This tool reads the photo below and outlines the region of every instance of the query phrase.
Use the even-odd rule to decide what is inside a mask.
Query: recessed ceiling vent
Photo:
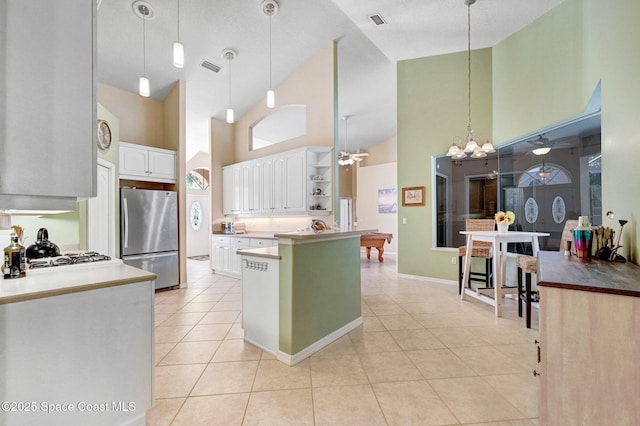
[[[382,16],[378,13],[379,14],[368,15],[369,19],[376,25],[378,25],[376,26],[388,24],[387,23]]]
[[[215,64],[209,61],[205,60],[202,61],[201,66],[214,72],[217,73],[221,70],[221,66]]]

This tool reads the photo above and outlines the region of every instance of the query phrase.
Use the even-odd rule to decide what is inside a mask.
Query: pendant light
[[[234,123],[234,111],[231,106],[231,61],[235,59],[237,55],[235,51],[231,49],[224,49],[222,53],[222,57],[228,61],[228,76],[229,80],[228,87],[228,107],[226,113],[226,119],[227,123],[232,124]]]
[[[184,68],[184,47],[180,40],[180,0],[177,0],[177,40],[173,44],[173,65],[177,68]]]
[[[279,10],[279,4],[274,0],[264,0],[261,5],[263,13],[269,17],[269,88],[267,92],[266,100],[267,108],[275,108],[275,93],[272,87],[272,23],[271,21],[273,16],[277,14]]]
[[[470,8],[477,0],[463,0],[467,8],[467,42],[468,93],[468,122],[464,148],[454,142],[449,149],[446,155],[457,159],[466,158],[466,153],[470,153],[472,158],[481,158],[486,157],[488,153],[493,153],[495,150],[491,142],[487,139],[481,146],[474,136],[471,124],[471,36],[471,27]]]
[[[139,78],[139,95],[145,97],[150,97],[150,84],[149,80],[146,76],[146,29],[145,24],[148,17],[150,13],[149,7],[145,4],[138,4],[138,10],[141,16],[142,21],[143,25],[143,74]]]

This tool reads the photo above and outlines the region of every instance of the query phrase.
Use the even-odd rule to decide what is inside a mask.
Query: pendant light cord
[[[471,132],[471,45],[470,41],[471,33],[471,26],[470,11],[471,3],[467,4],[468,10],[468,34],[467,32],[468,40],[468,131]]]
[[[180,41],[180,0],[177,0],[177,39],[179,43]]]
[[[146,25],[145,27],[146,21],[146,15],[143,15],[142,19],[143,21],[143,76],[147,77],[146,76]]]
[[[269,89],[272,89],[272,14],[270,14],[269,17]]]
[[[229,80],[228,89],[229,107],[231,110],[231,54],[229,53],[227,53],[227,57],[229,69]]]

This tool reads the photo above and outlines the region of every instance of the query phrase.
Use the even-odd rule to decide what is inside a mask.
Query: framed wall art
[[[425,189],[424,185],[419,187],[406,187],[402,188],[402,206],[425,206]]]

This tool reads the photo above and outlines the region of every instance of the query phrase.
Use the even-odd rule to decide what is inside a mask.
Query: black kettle
[[[26,252],[26,257],[29,259],[36,259],[48,257],[60,256],[60,251],[58,246],[48,240],[48,232],[46,228],[40,228],[37,233],[37,238],[35,243],[27,247]]]

